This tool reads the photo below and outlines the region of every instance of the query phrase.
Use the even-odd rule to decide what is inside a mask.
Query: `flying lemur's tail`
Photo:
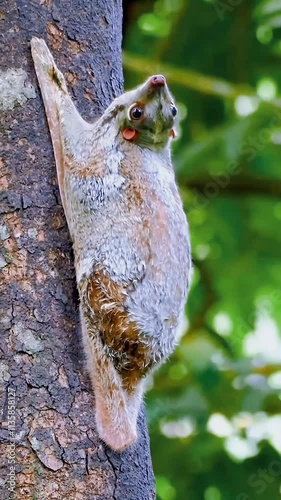
[[[142,380],[130,395],[123,387],[121,378],[109,357],[103,354],[104,348],[100,340],[96,337],[89,334],[81,311],[82,332],[85,352],[87,356],[88,368],[95,395],[96,413],[96,422],[98,433],[102,440],[111,448],[116,451],[121,451],[136,441],[137,437],[137,419],[143,392],[143,384]]]

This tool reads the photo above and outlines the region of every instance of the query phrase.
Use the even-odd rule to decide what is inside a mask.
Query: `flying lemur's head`
[[[113,122],[117,129],[116,131],[123,140],[136,143],[140,146],[152,149],[160,150],[166,147],[170,139],[176,137],[176,133],[175,129],[176,125],[177,109],[167,86],[165,77],[161,75],[153,75],[144,84],[131,91],[125,93],[113,101],[105,113],[105,118]]]

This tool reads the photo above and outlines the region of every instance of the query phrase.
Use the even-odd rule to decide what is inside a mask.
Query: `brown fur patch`
[[[74,173],[79,178],[84,179],[89,177],[90,178],[103,177],[106,173],[106,167],[104,159],[96,158],[95,160],[87,162],[85,165],[77,163],[71,155],[65,154],[65,166],[68,171]]]
[[[116,283],[103,271],[96,271],[92,276],[92,278],[87,280],[87,301],[94,316],[94,320],[102,341],[107,347],[109,355],[122,378],[124,388],[129,392],[133,390],[136,385],[145,374],[152,363],[150,350],[144,342],[143,338],[136,323],[130,320],[124,304],[126,297],[126,288]]]
[[[103,126],[106,125],[112,121],[112,119],[116,118],[117,115],[125,109],[125,105],[121,104],[120,104],[116,106],[111,112],[104,116],[102,124]]]

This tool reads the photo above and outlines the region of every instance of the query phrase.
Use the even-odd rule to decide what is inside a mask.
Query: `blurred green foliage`
[[[193,283],[186,310],[187,320],[180,345],[167,364],[156,374],[146,397],[153,461],[157,482],[158,498],[162,500],[274,500],[281,497],[281,243],[281,5],[280,0],[159,0],[147,1],[124,2],[126,17],[124,47],[125,82],[128,88],[138,84],[150,74],[161,72],[167,76],[181,113],[180,136],[174,145],[174,161],[180,188],[190,226],[194,264]]]

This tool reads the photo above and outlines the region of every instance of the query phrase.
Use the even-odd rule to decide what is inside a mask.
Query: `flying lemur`
[[[83,341],[90,376],[95,395],[95,410],[97,430],[102,440],[114,450],[121,451],[137,440],[137,418],[143,393],[146,376],[173,352],[189,288],[191,262],[188,226],[176,184],[171,158],[170,143],[175,134],[176,108],[163,75],[152,75],[143,85],[116,98],[95,123],[87,123],[79,114],[69,95],[64,77],[58,69],[44,39],[33,38],[31,42],[32,55],[44,103],[54,150],[60,194],[74,248],[76,276],[80,300],[80,311]]]

